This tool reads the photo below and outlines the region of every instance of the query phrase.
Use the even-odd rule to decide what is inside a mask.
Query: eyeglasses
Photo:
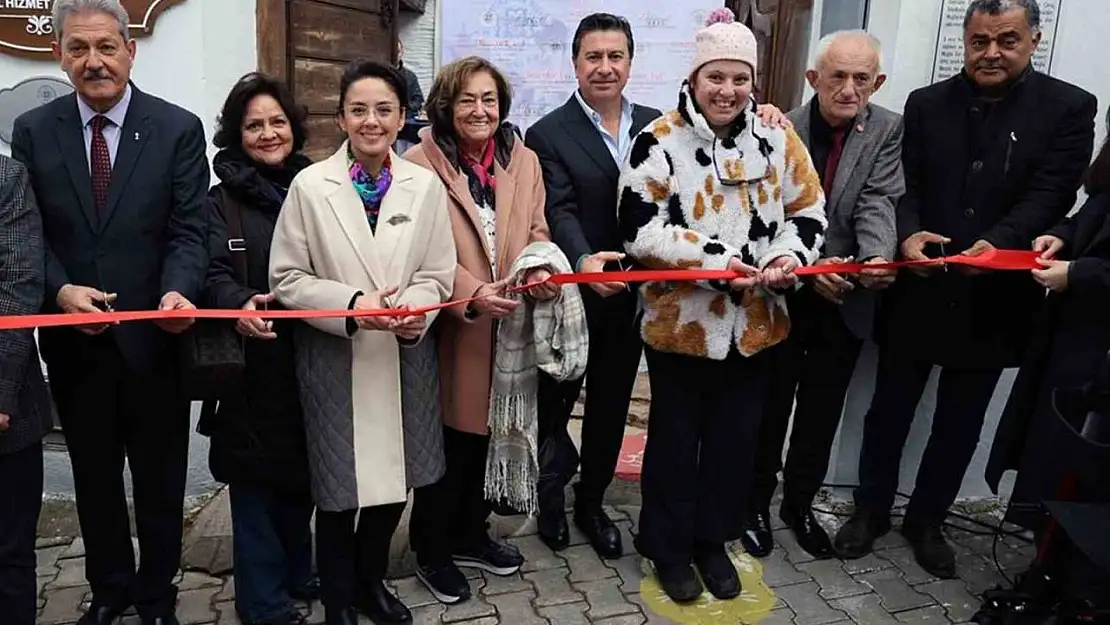
[[[772,165],[769,155],[761,151],[761,155],[765,158],[766,165],[764,172],[760,177],[754,178],[735,178],[722,172],[717,156],[717,146],[719,142],[715,138],[712,149],[712,159],[717,179],[723,184],[727,186],[738,186],[742,184],[754,185],[767,179],[771,176],[771,171]],[[738,151],[737,160],[742,160],[744,155],[742,151]]]

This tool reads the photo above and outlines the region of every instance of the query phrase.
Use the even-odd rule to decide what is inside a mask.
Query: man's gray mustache
[[[88,73],[83,76],[84,80],[97,79],[106,79],[110,78],[110,75],[106,73],[100,72],[98,73]]]

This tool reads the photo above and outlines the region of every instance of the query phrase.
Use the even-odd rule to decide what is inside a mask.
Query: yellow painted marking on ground
[[[756,559],[747,554],[729,553],[739,573],[743,592],[734,599],[726,601],[719,600],[706,591],[695,602],[688,604],[677,604],[665,594],[646,561],[642,561],[646,575],[639,587],[645,604],[651,611],[676,623],[684,625],[724,625],[755,624],[764,619],[776,605],[776,596],[762,581],[762,566]]]

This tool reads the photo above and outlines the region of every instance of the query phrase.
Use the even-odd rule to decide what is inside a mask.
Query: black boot
[[[955,553],[944,537],[940,524],[936,523],[920,522],[908,518],[903,521],[902,533],[911,545],[917,562],[925,571],[941,579],[952,579],[956,577],[955,558]]]
[[[770,554],[774,547],[774,543],[771,525],[769,506],[761,506],[752,509],[740,538],[742,545],[747,553],[757,558],[763,558]]]
[[[788,505],[784,503],[780,509],[780,518],[793,532],[797,542],[802,549],[817,559],[827,559],[834,555],[832,544],[826,531],[820,524],[814,515],[810,505]]]
[[[735,566],[730,558],[725,545],[699,545],[694,556],[694,562],[705,586],[715,598],[723,600],[733,599],[741,593],[741,583]]]
[[[834,545],[836,553],[841,557],[847,559],[858,559],[872,552],[875,540],[887,534],[891,528],[889,511],[877,511],[862,507],[857,507],[851,518],[840,529],[835,536]]]
[[[704,589],[693,567],[689,563],[680,565],[656,566],[656,574],[662,588],[671,599],[677,603],[689,603],[695,601],[702,593]]]
[[[355,607],[377,625],[406,625],[412,622],[412,615],[408,608],[388,590],[383,581],[377,581],[360,589],[360,596],[356,598]]]

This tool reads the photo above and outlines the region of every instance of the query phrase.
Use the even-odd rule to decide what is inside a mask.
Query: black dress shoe
[[[604,559],[617,559],[623,556],[622,540],[620,532],[600,506],[580,509],[576,508],[574,514],[574,522],[583,532],[598,555]]]
[[[123,613],[127,607],[117,607],[102,605],[98,605],[94,602],[87,612],[77,621],[77,625],[112,625]]]
[[[565,511],[561,510],[555,511],[547,511],[541,510],[538,519],[538,532],[542,542],[555,552],[566,548],[569,544],[569,528]]]
[[[320,596],[320,580],[318,576],[313,576],[303,584],[290,590],[290,597],[296,601],[309,602],[319,600]]]
[[[358,625],[359,620],[356,610],[352,608],[348,608],[340,610],[325,608],[325,625]]]
[[[656,574],[661,586],[667,595],[677,603],[690,603],[700,597],[704,589],[701,582],[690,564],[675,565],[656,567]]]
[[[889,511],[875,511],[858,506],[854,513],[835,535],[834,542],[834,547],[836,554],[845,559],[859,559],[872,552],[875,540],[887,534],[891,528]]]
[[[956,578],[955,553],[946,540],[939,524],[916,522],[907,518],[903,523],[901,531],[913,549],[916,561],[928,573],[942,579],[952,579]]]
[[[741,591],[741,583],[735,566],[729,557],[724,545],[715,546],[708,548],[702,547],[695,552],[694,561],[698,571],[706,587],[714,597],[723,600],[729,600],[738,596]]]
[[[760,508],[752,513],[746,523],[740,538],[746,552],[754,557],[761,558],[765,557],[773,551],[774,543],[770,519],[770,511],[766,508]]]
[[[377,625],[408,624],[412,622],[412,616],[410,610],[386,588],[384,582],[378,581],[360,589],[361,595],[355,599],[355,607]]]
[[[817,559],[828,559],[834,555],[832,544],[826,531],[820,524],[814,515],[811,506],[789,506],[783,505],[780,509],[780,518],[793,532],[797,542],[802,549]]]

